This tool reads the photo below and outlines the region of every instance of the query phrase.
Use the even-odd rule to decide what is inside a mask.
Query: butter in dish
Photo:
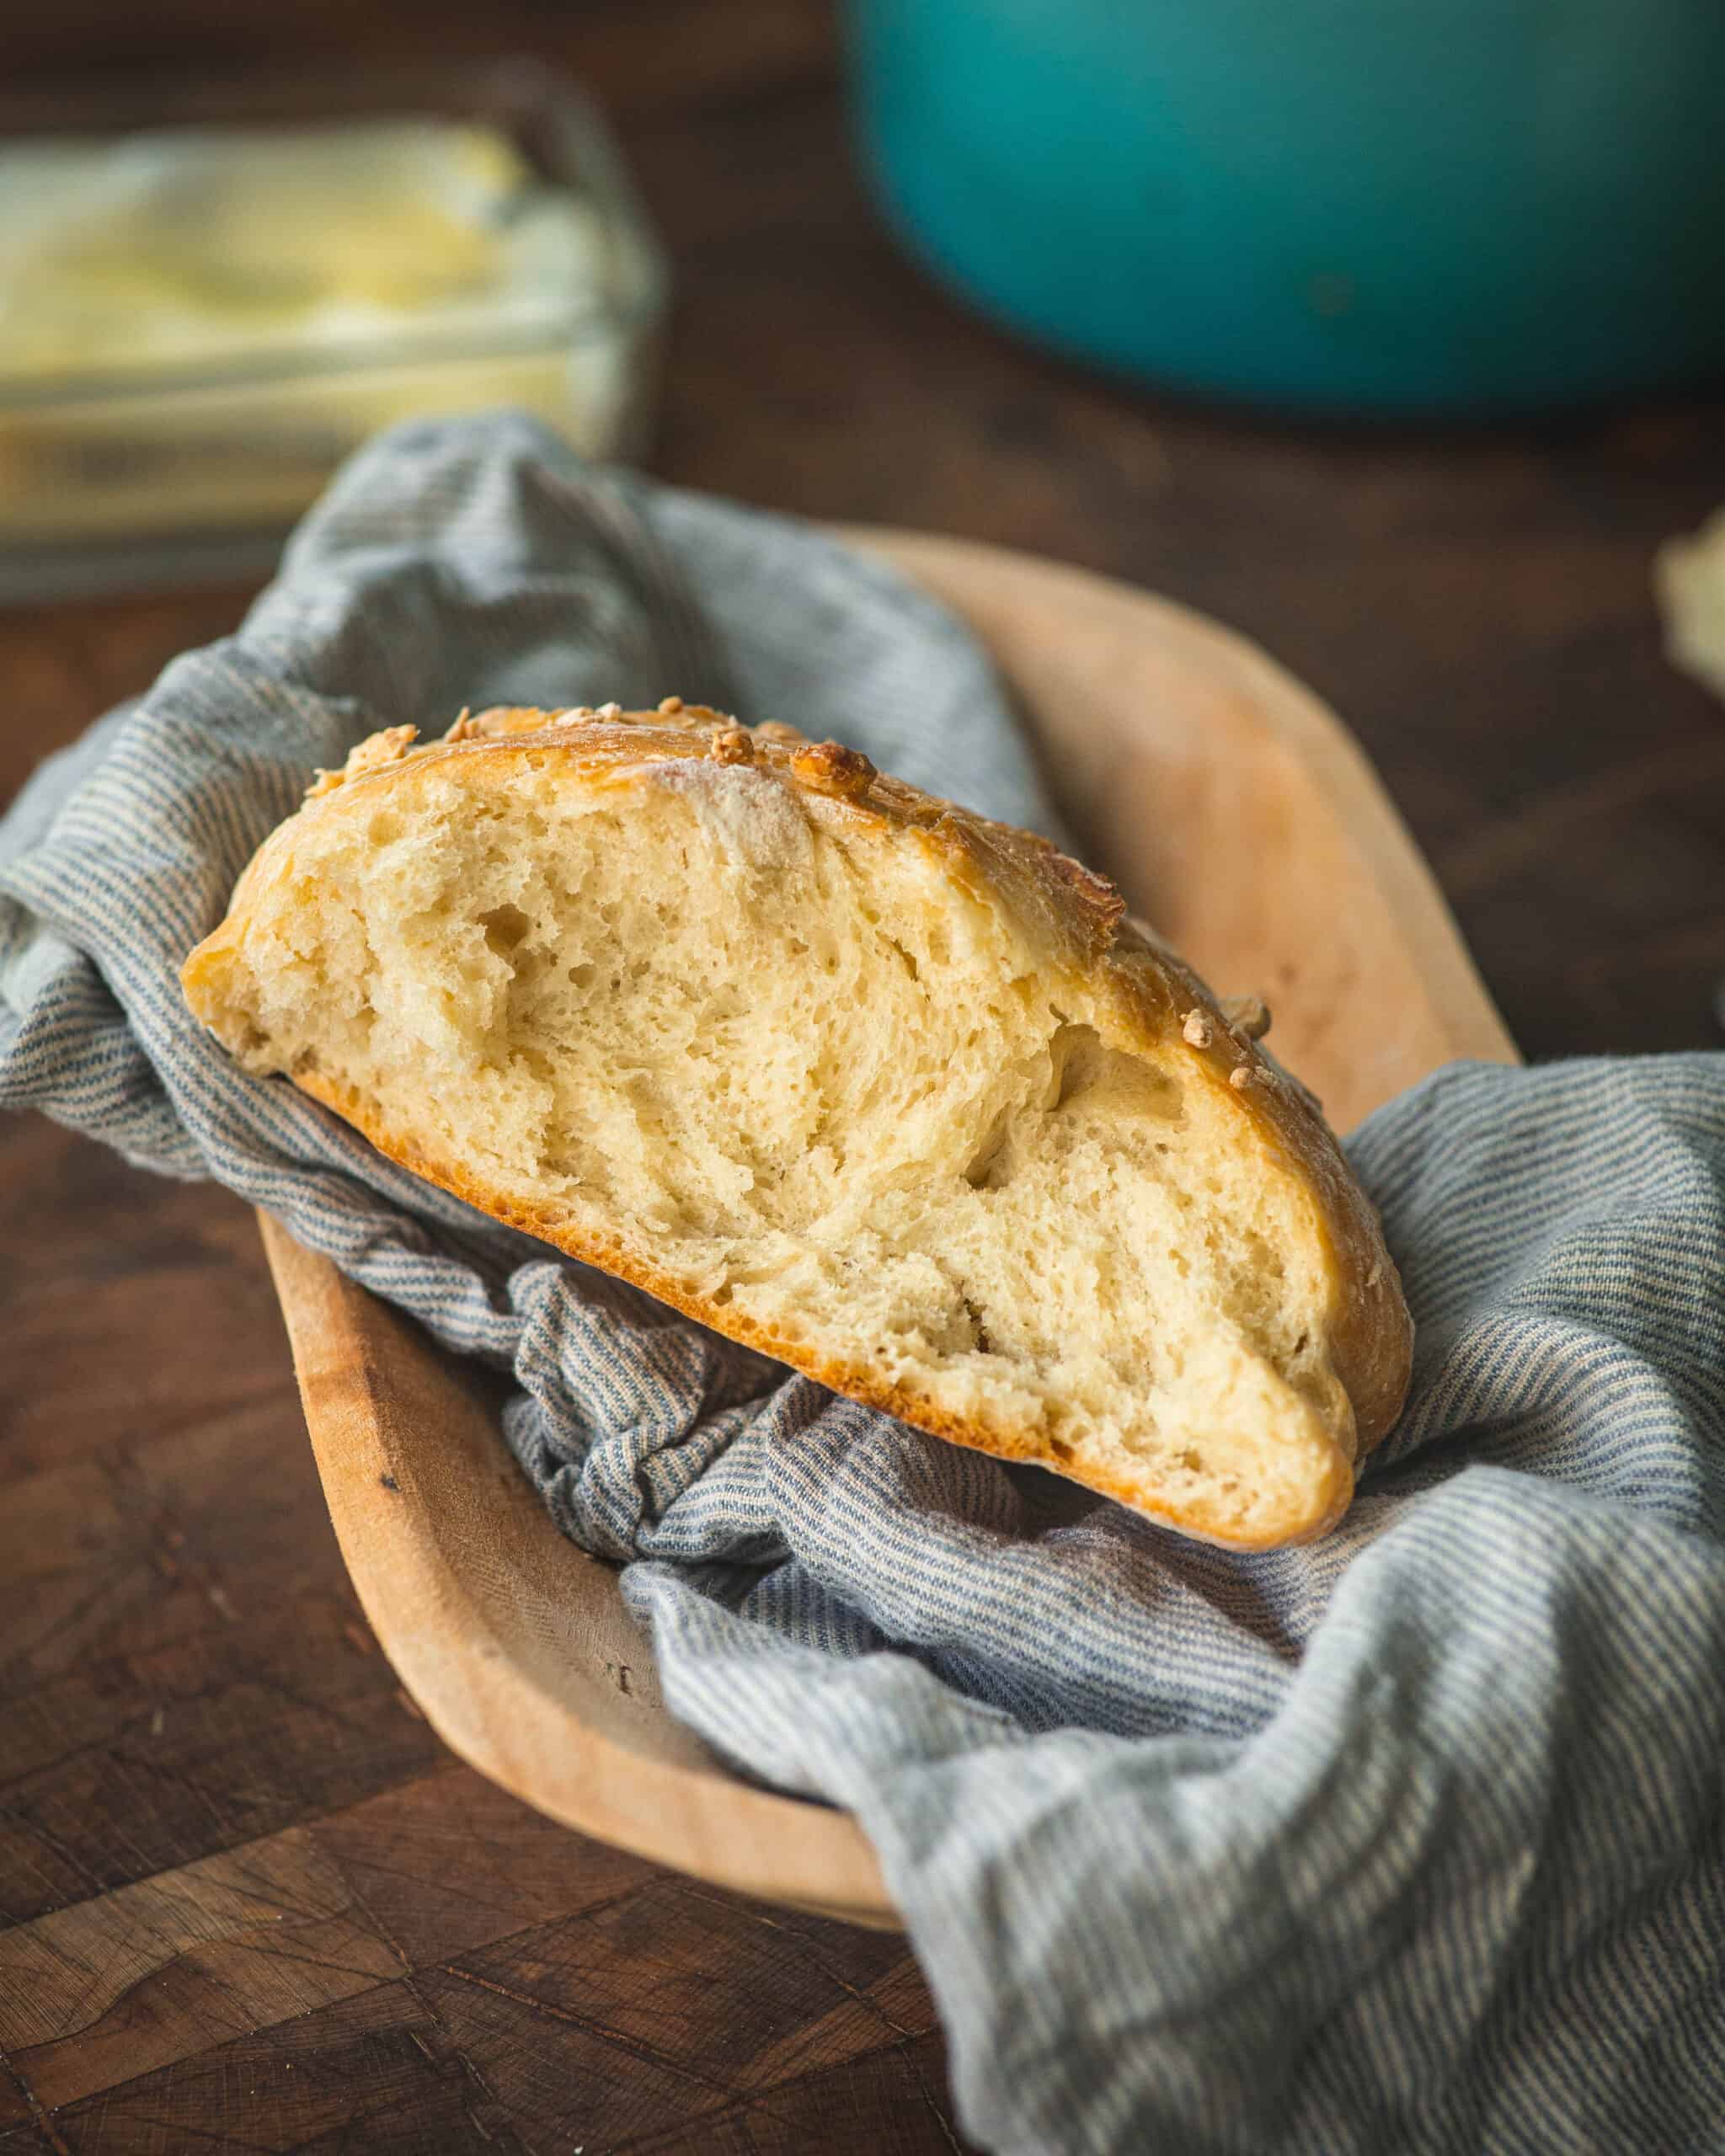
[[[344,456],[374,430],[399,419],[510,404],[532,411],[588,456],[628,456],[639,447],[649,414],[665,275],[658,248],[602,122],[577,91],[531,63],[507,61],[479,80],[355,82],[336,97],[309,86],[142,104],[135,113],[0,127],[0,598],[19,599],[268,567],[286,531]]]

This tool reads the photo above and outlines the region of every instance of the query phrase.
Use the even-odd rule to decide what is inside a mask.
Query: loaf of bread
[[[1311,1099],[1259,1047],[1263,1010],[1224,1006],[1101,879],[1034,836],[980,819],[878,772],[861,755],[771,723],[751,729],[672,697],[655,712],[490,711],[425,747],[403,726],[366,740],[263,846],[182,976],[191,1009],[251,1071],[285,1074],[398,1161],[503,1219],[636,1283],[697,1320],[941,1438],[1057,1470],[1183,1532],[1243,1549],[1274,1546],[1323,1531],[1348,1505],[1358,1460],[1397,1413],[1407,1380],[1412,1329],[1376,1219]]]

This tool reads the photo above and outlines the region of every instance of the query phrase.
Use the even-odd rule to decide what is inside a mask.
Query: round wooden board
[[[1263,992],[1276,1011],[1275,1046],[1343,1129],[1444,1061],[1516,1057],[1426,867],[1353,739],[1316,698],[1247,642],[1183,608],[1080,571],[943,537],[852,530],[850,542],[881,552],[969,621],[992,651],[1040,746],[1051,785],[1087,854],[1223,993]],[[496,1428],[497,1394],[405,1319],[263,1221],[323,1488],[347,1566],[381,1645],[430,1721],[457,1753],[528,1803],[579,1830],[737,1891],[878,1926],[897,1922],[873,1849],[849,1815],[741,1782],[665,1712],[648,1646],[626,1614],[613,1571],[562,1538],[514,1465]]]

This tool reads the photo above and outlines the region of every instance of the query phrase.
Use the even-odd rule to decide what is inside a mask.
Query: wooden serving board
[[[1053,788],[1092,862],[1116,877],[1133,907],[1178,942],[1220,993],[1263,992],[1277,1014],[1273,1043],[1343,1129],[1440,1064],[1460,1056],[1510,1061],[1516,1056],[1423,862],[1356,745],[1323,705],[1247,642],[1177,606],[1081,572],[965,542],[899,533],[852,531],[969,620],[991,648],[1036,736]],[[498,1432],[496,1390],[265,1218],[263,1225],[326,1497],[347,1566],[381,1644],[429,1721],[457,1753],[530,1804],[575,1828],[740,1892],[879,1926],[897,1921],[873,1849],[848,1814],[743,1784],[665,1711],[649,1647],[624,1611],[614,1572],[561,1537],[515,1465]]]

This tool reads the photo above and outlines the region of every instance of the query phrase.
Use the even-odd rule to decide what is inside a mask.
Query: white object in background
[[[1725,697],[1725,510],[1720,510],[1696,536],[1668,541],[1655,558],[1653,579],[1664,622],[1667,654],[1673,664]]]

